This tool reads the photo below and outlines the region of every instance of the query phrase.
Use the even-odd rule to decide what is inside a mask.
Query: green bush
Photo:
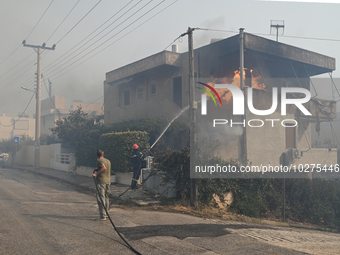
[[[119,132],[136,131],[143,131],[148,132],[150,139],[150,145],[152,145],[163,131],[169,122],[168,118],[160,117],[155,117],[157,118],[146,119],[132,120],[113,124],[109,126],[104,126],[102,132],[105,133]],[[171,125],[154,147],[155,148],[163,150],[170,149],[181,149],[186,146],[187,142],[187,135],[189,132],[189,128],[185,125],[179,122],[175,121]]]
[[[202,204],[208,204],[213,202],[213,194],[218,194],[222,199],[224,194],[231,191],[233,195],[233,202],[228,209],[232,212],[245,215],[252,217],[258,217],[283,219],[283,190],[284,179],[257,179],[245,178],[243,179],[197,179],[198,193],[198,201]],[[285,179],[285,219],[293,221],[310,223],[340,229],[340,179],[315,179],[311,180],[307,179]],[[166,176],[165,181],[170,182],[176,181],[177,199],[188,204],[190,199],[190,151],[188,147],[180,151],[160,151],[155,154],[155,160],[158,169],[164,172]],[[215,161],[221,165],[236,165],[235,162],[219,162]]]
[[[69,116],[56,121],[56,127],[52,128],[51,130],[54,136],[48,137],[41,137],[41,144],[47,144],[55,142],[56,137],[62,141],[62,147],[73,149],[75,153],[76,161],[76,166],[88,166],[93,167],[95,164],[95,156],[99,146],[100,136],[106,133],[136,131],[143,131],[148,132],[152,144],[157,139],[169,122],[166,118],[158,117],[158,118],[138,120],[134,120],[118,123],[108,126],[102,124],[103,115],[93,117],[84,112],[81,107],[74,111],[71,111]],[[185,147],[188,130],[188,127],[178,122],[174,122],[163,136],[158,142],[154,148],[162,149],[164,150],[168,148],[176,149]]]
[[[183,149],[179,151],[173,151],[169,150],[165,151],[157,151],[154,156],[157,166],[158,170],[165,172],[165,177],[164,181],[167,182],[176,183],[175,188],[177,192],[177,198],[183,202],[190,201],[190,149],[188,146]],[[225,193],[231,190],[231,187],[228,179],[197,179],[197,186],[199,191],[198,196],[198,201],[203,204],[209,204],[213,199],[213,195],[216,194],[220,196],[222,201]],[[223,162],[217,158],[213,158],[211,162],[212,164],[229,165],[236,165],[236,163],[231,161],[229,162]]]
[[[108,133],[104,134],[100,137],[99,145],[100,149],[104,151],[105,157],[111,161],[111,167],[113,172],[131,172],[132,170],[131,158],[133,150],[132,149],[133,144],[138,144],[142,153],[146,153],[146,151],[150,148],[149,141],[149,136],[147,132],[137,131],[129,131],[125,132]]]

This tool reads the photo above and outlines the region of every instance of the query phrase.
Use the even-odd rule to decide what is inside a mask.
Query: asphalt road
[[[81,192],[71,185],[24,171],[12,169],[0,169],[0,254],[133,254],[114,231],[109,221],[100,222],[93,220],[99,215],[94,194]],[[161,212],[138,210],[125,210],[112,206],[109,213],[120,231],[129,241],[134,248],[143,254],[289,254],[339,254],[340,235],[329,233],[276,228],[268,226],[252,225],[235,222],[216,220],[207,220],[187,215]],[[322,239],[323,246],[318,244],[318,239]],[[310,240],[316,247],[311,247]]]

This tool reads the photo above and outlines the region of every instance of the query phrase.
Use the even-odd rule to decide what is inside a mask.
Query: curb
[[[90,191],[96,193],[96,189],[94,185],[93,189],[85,185],[79,184],[75,182],[64,179],[61,179],[52,175],[47,174],[39,172],[29,168],[25,167],[16,166],[11,169],[15,169],[23,171],[25,170],[30,172],[31,173],[43,176],[44,177],[51,179],[59,179],[60,181],[76,187],[81,189]],[[109,194],[109,197],[116,200],[133,202],[137,205],[141,206],[145,206],[159,203],[159,201],[151,200],[153,201],[148,201],[137,199],[137,200],[129,198],[124,199],[120,198],[122,197],[118,198],[112,194]]]
[[[273,221],[262,219],[257,218],[253,218],[245,216],[227,215],[223,216],[224,220],[233,220],[242,222],[259,224],[272,226],[290,228],[288,227],[294,228],[298,228],[311,230],[315,230],[329,232],[336,233],[340,233],[340,229],[334,229],[322,227],[314,226],[310,226],[295,224],[290,223]]]
[[[274,226],[279,227],[288,227],[305,229],[312,230],[322,231],[336,233],[340,233],[340,229],[334,229],[315,226],[308,226],[283,222],[279,222],[262,219],[249,217],[240,215],[241,216],[229,215],[223,215],[224,220],[233,220],[242,222],[253,223],[257,224]],[[43,176],[50,179],[58,179],[63,182],[77,187],[86,190],[96,193],[95,187],[91,188],[83,186],[80,184],[70,181],[63,179],[57,178],[54,176],[43,173],[38,172],[34,170],[24,167],[16,166],[11,169],[23,170],[21,171],[26,170],[32,173]],[[109,197],[117,200],[134,202],[137,206],[146,206],[150,205],[159,204],[160,202],[156,200],[146,201],[138,199],[135,200],[130,198],[124,199],[118,198],[110,194]]]

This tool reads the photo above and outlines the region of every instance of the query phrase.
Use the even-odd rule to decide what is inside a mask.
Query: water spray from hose
[[[152,145],[149,150],[151,150],[154,146],[164,134],[173,122],[182,114],[190,107],[188,106],[186,107],[176,116],[172,119],[166,127],[161,134]],[[131,184],[125,191],[115,198],[117,199],[119,198],[127,192],[131,187]]]
[[[161,134],[156,140],[150,148],[151,150],[154,146],[164,134],[173,122],[182,114],[190,107],[188,106],[186,107],[176,116],[172,119],[166,127]]]

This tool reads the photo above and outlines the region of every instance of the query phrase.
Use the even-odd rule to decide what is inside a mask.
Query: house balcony
[[[320,99],[316,98],[312,98],[310,101],[305,104],[304,105],[307,110],[312,114],[311,116],[307,116],[303,115],[300,111],[296,111],[295,115],[297,119],[306,120],[313,123],[322,122],[329,122],[333,121],[336,117],[336,101],[330,100]]]

